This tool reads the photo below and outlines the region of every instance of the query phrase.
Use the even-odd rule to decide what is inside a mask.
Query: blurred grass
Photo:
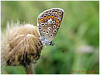
[[[61,26],[61,27],[53,41],[53,42],[57,44],[59,47],[56,46],[48,46],[45,48],[43,50],[41,54],[45,59],[39,59],[37,63],[36,65],[35,63],[35,72],[38,74],[43,74],[41,73],[48,74],[58,74],[63,73],[61,74],[79,73],[79,74],[83,73],[87,73],[87,74],[91,73],[98,74],[99,72],[99,1],[1,1],[1,28],[2,32],[4,32],[6,27],[7,22],[13,20],[15,23],[18,19],[21,23],[25,22],[26,23],[30,23],[36,25],[37,23],[37,18],[40,13],[45,10],[51,8],[61,8],[65,11],[63,19]],[[5,69],[5,73],[12,74],[23,74],[24,72],[23,68],[21,67],[6,67]],[[82,52],[82,50],[80,49],[83,45],[84,47],[84,51],[86,50],[87,52]],[[84,46],[91,47],[93,48],[89,49],[88,49]],[[60,50],[65,50],[67,53],[60,52],[62,51]],[[88,54],[88,51],[93,51],[89,53]]]

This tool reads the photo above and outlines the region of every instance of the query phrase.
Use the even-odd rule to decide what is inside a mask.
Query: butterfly
[[[37,19],[37,24],[39,32],[40,38],[41,43],[44,45],[49,45],[53,46],[54,44],[52,41],[53,39],[56,35],[60,27],[62,20],[64,12],[64,10],[60,8],[54,8],[46,10],[39,14],[38,18]]]

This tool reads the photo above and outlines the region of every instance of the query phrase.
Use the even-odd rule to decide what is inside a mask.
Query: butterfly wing
[[[49,9],[41,13],[38,17],[37,21],[37,25],[39,30],[40,36],[45,38],[46,39],[50,41],[48,42],[51,42],[57,33],[60,27],[63,16],[64,11],[62,9],[58,8],[51,8],[53,9]]]

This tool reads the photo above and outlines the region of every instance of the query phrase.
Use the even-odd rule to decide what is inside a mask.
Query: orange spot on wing
[[[50,19],[50,16],[48,16],[48,19]]]
[[[40,22],[41,22],[41,19],[37,20]]]
[[[43,17],[43,19],[47,19],[47,17]]]
[[[42,19],[37,20],[40,22],[44,20]]]
[[[59,14],[60,17],[61,15],[61,13],[57,13]]]
[[[54,19],[57,19],[57,17],[54,17]]]
[[[51,16],[52,20],[54,17],[55,16]]]
[[[56,20],[57,23],[59,23],[59,20]]]
[[[43,19],[40,20],[43,21]]]

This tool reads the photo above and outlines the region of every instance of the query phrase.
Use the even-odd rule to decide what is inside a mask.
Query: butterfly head
[[[60,27],[63,16],[64,11],[62,10],[64,9],[57,8],[54,8],[46,10],[39,15],[37,20],[37,24],[39,31],[40,37],[40,41],[41,41],[43,45],[54,45],[52,42],[53,39],[57,33]]]

